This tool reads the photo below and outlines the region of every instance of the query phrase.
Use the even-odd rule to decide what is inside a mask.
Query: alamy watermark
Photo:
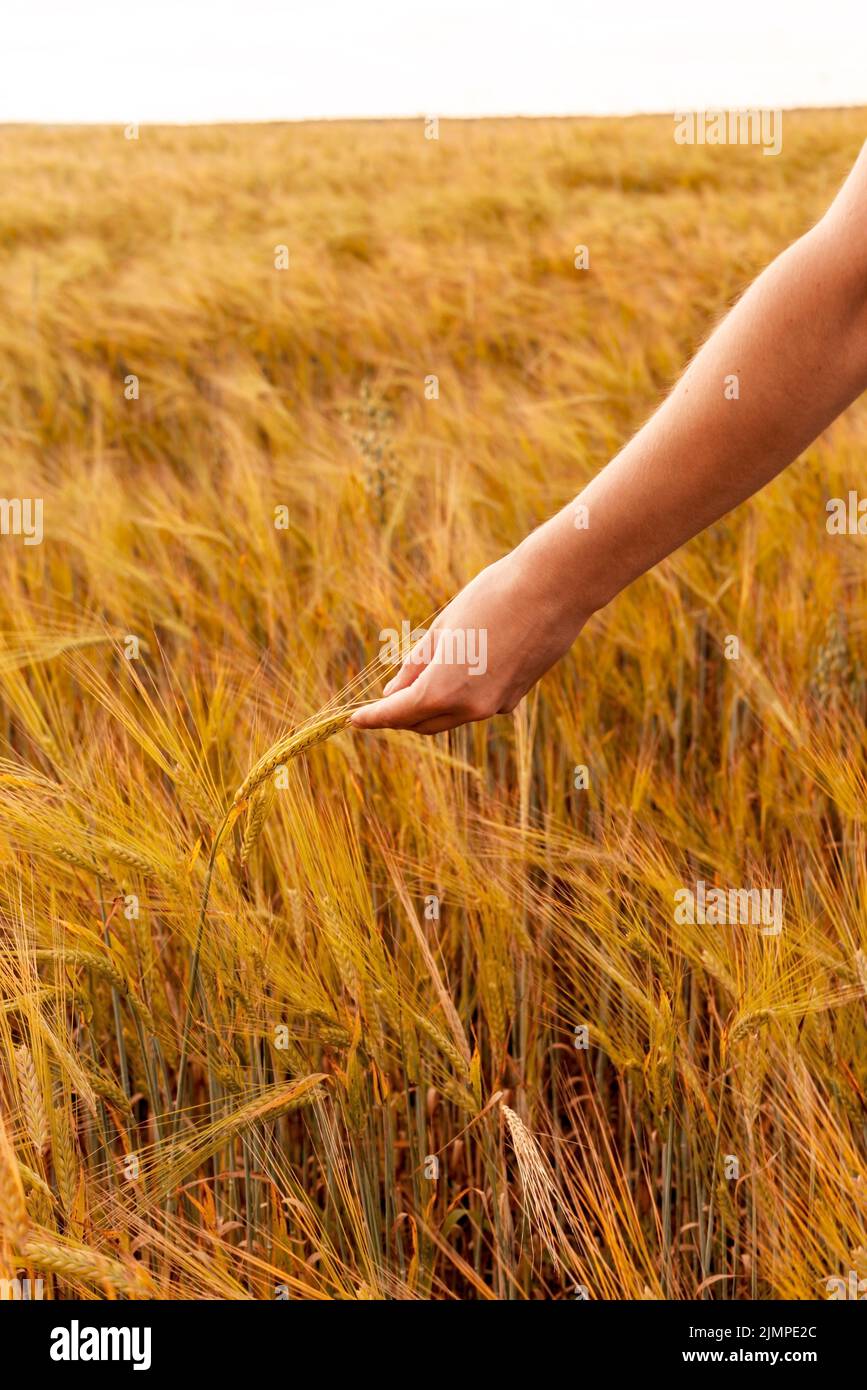
[[[855,1270],[849,1270],[846,1278],[839,1276],[831,1276],[825,1279],[825,1286],[828,1292],[829,1301],[852,1300],[862,1301],[867,1299],[867,1279],[859,1277]]]
[[[43,498],[0,498],[0,535],[24,536],[24,545],[40,545],[43,539]]]
[[[15,1277],[11,1279],[0,1279],[0,1301],[41,1301],[44,1296],[44,1282],[42,1277],[32,1281],[29,1277],[21,1278]]]
[[[406,659],[421,666],[434,665],[452,665],[466,667],[470,675],[479,676],[487,672],[487,629],[441,627],[431,630],[423,628],[413,629],[409,620],[403,620],[400,631],[393,628],[382,629],[379,634],[380,649],[379,658],[383,665],[391,665]]]
[[[674,113],[674,141],[681,145],[760,145],[764,156],[778,155],[782,149],[782,110],[746,109],[722,110],[708,110]]]
[[[867,535],[867,497],[861,498],[855,489],[849,491],[846,498],[831,498],[826,503],[825,509],[828,514],[826,521],[826,531],[832,535]]]
[[[109,1327],[81,1326],[77,1319],[73,1319],[69,1326],[57,1326],[52,1331],[49,1353],[51,1361],[114,1361],[131,1362],[133,1371],[148,1370],[151,1365],[151,1328],[136,1326]]]
[[[682,887],[674,892],[674,922],[679,925],[687,924],[730,925],[761,925],[763,936],[776,936],[781,933],[783,920],[783,893],[781,888],[723,888],[710,887],[700,879],[693,887]]]

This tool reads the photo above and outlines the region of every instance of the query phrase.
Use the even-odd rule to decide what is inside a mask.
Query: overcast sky
[[[762,106],[867,104],[867,0],[542,0],[140,0],[3,0],[0,22],[0,121],[195,122],[364,116],[620,113]]]

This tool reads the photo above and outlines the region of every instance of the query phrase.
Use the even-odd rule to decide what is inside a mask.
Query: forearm
[[[867,278],[850,221],[864,209],[851,193],[819,224],[768,267],[710,337],[659,410],[575,500],[586,510],[586,527],[577,526],[574,502],[522,543],[540,579],[574,596],[577,621],[606,603],[627,584],[758,489],[793,460],[867,385]]]
[[[544,673],[568,651],[587,618],[635,578],[762,486],[793,459],[867,386],[867,146],[823,221],[770,265],[711,336],[656,414],[570,505],[527,537],[517,548],[479,573],[441,613],[432,627],[443,641],[410,656],[386,689],[386,697],[355,712],[352,722],[363,728],[394,727],[432,734],[499,712],[509,712]],[[451,661],[445,633],[485,634],[485,669]]]

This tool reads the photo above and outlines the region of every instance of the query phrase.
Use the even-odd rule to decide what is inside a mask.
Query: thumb
[[[419,710],[425,706],[423,686],[413,681],[401,689],[357,709],[350,718],[350,725],[360,729],[371,729],[390,728],[394,729],[411,728],[420,718]]]

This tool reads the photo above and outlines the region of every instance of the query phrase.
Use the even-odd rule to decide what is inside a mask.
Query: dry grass
[[[443,124],[439,142],[424,141],[421,123],[180,130],[0,130],[0,361],[4,495],[45,497],[44,545],[0,538],[0,919],[4,943],[0,997],[0,1276],[30,1273],[54,1296],[216,1298],[560,1298],[584,1284],[591,1298],[808,1298],[864,1260],[867,931],[864,539],[827,536],[824,501],[866,487],[864,406],[857,405],[767,492],[620,597],[516,715],[433,740],[357,736],[340,727],[343,693],[377,653],[379,629],[419,621],[579,487],[644,418],[693,348],[750,276],[821,213],[864,138],[862,113],[792,114],[777,160],[750,149],[675,147],[669,120]],[[784,886],[785,930],[674,925],[673,891],[696,882]],[[590,246],[590,271],[573,270],[574,245]],[[740,636],[741,660],[723,658],[725,635]],[[590,768],[590,789],[574,790],[575,764]],[[289,246],[290,270],[273,268],[278,244]]]

